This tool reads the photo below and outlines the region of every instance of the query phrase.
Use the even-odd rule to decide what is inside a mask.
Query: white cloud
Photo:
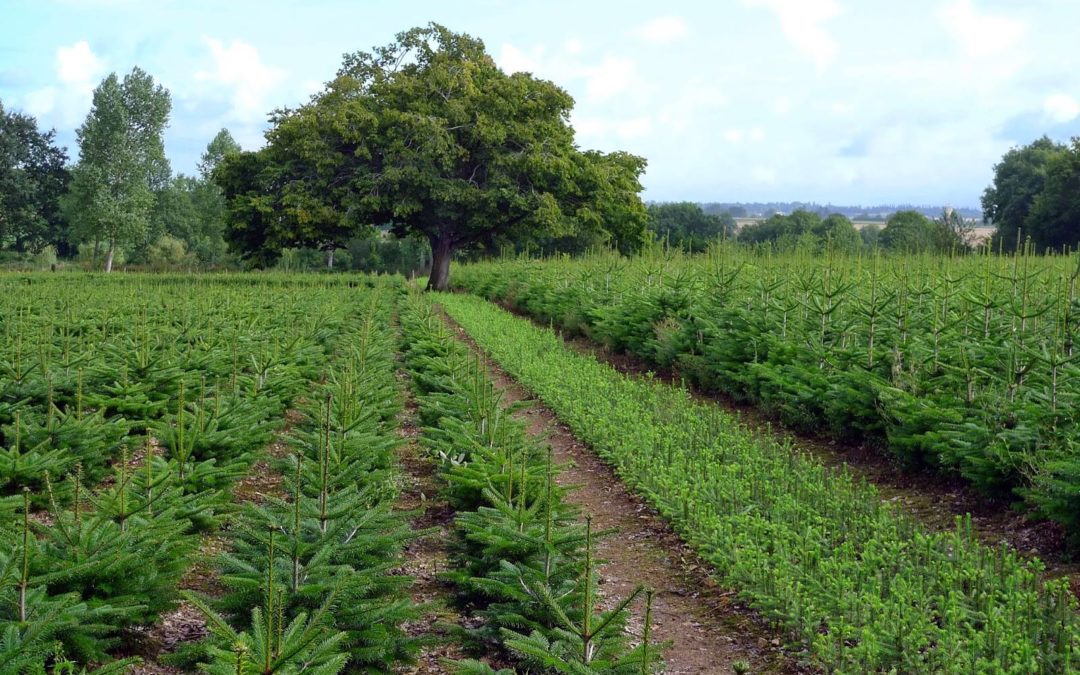
[[[810,56],[820,71],[833,62],[839,49],[838,44],[821,24],[839,14],[839,7],[835,0],[743,0],[750,7],[765,7],[776,16],[780,23],[781,30],[785,36],[796,48]]]
[[[248,123],[261,122],[271,106],[268,101],[269,95],[285,80],[285,73],[281,70],[264,64],[256,47],[239,40],[233,40],[228,46],[218,39],[203,37],[204,42],[210,51],[214,69],[207,71],[200,71],[195,74],[195,79],[232,89],[230,97],[232,105],[230,115],[235,120]]]
[[[663,44],[675,41],[685,36],[689,31],[687,24],[680,16],[665,16],[656,18],[635,29],[633,33],[641,39],[654,44]]]
[[[535,73],[538,69],[538,63],[543,51],[542,47],[533,48],[533,55],[527,54],[522,50],[509,43],[502,43],[497,61],[503,71],[510,74],[517,72]]]
[[[587,79],[586,86],[586,92],[590,99],[597,101],[602,101],[613,97],[629,88],[636,81],[635,66],[634,60],[608,56],[598,66],[583,69]]]
[[[616,122],[615,127],[615,133],[619,138],[624,139],[638,138],[647,136],[651,133],[653,125],[651,117],[647,116],[642,116]]]
[[[712,119],[712,111],[727,105],[729,101],[728,96],[718,87],[702,78],[697,78],[686,83],[681,92],[673,93],[669,96],[657,115],[657,119],[666,131],[681,134],[695,129],[703,119]]]
[[[104,72],[104,64],[93,52],[87,41],[80,41],[70,46],[58,48],[56,58],[56,68],[59,79],[65,84],[82,89],[92,90],[98,78]]]
[[[595,141],[608,140],[614,138],[623,141],[648,137],[653,131],[654,126],[652,117],[648,115],[626,118],[611,118],[573,115],[572,125],[579,137]]]
[[[980,12],[974,6],[971,0],[955,0],[939,9],[938,16],[949,31],[955,35],[961,47],[970,58],[980,59],[1006,53],[1018,44],[1028,32],[1028,26],[1023,20]]]
[[[852,117],[856,111],[855,105],[847,101],[834,101],[829,105],[829,109],[832,114],[838,117]]]
[[[723,139],[732,144],[740,144],[744,141],[757,142],[761,142],[767,137],[763,127],[755,126],[748,129],[743,129],[734,127],[726,129],[723,133]]]
[[[1069,122],[1080,116],[1080,104],[1076,99],[1069,95],[1060,93],[1048,96],[1043,103],[1043,111],[1049,119],[1056,123],[1060,124]]]
[[[29,92],[24,98],[23,105],[28,113],[37,118],[41,118],[51,113],[56,108],[57,89],[51,86]]]
[[[561,49],[548,50],[543,43],[524,49],[508,42],[501,45],[495,60],[502,70],[507,73],[526,72],[551,80],[569,89],[580,103],[585,102],[602,103],[628,91],[635,85],[641,84],[637,63],[631,58],[608,54],[599,62],[582,59],[580,53],[581,43],[574,38],[563,45]]]
[[[69,46],[57,48],[54,66],[60,86],[48,86],[26,93],[23,98],[23,105],[29,113],[50,123],[65,126],[73,126],[79,123],[91,103],[93,90],[104,73],[106,64],[94,53],[87,41],[79,41]]]

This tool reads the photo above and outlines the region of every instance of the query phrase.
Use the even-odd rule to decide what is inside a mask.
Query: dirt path
[[[421,431],[417,424],[417,405],[410,388],[406,382],[402,388],[407,396],[399,421],[400,434],[406,442],[398,451],[399,469],[401,473],[401,491],[395,503],[395,510],[417,513],[410,523],[414,531],[433,530],[428,534],[411,540],[403,552],[405,563],[400,570],[414,579],[411,591],[412,600],[426,607],[423,619],[405,626],[409,634],[431,636],[439,640],[422,647],[417,663],[398,671],[412,675],[432,675],[449,672],[440,662],[445,658],[457,659],[465,658],[458,645],[447,639],[446,626],[461,624],[462,616],[445,602],[452,589],[437,577],[450,566],[446,543],[449,539],[453,523],[454,512],[440,496],[435,464],[425,453],[419,442]],[[407,382],[409,374],[399,370],[399,379]]]
[[[976,535],[986,546],[995,547],[1004,542],[1023,555],[1041,558],[1049,578],[1068,577],[1075,595],[1080,599],[1080,562],[1071,560],[1066,549],[1065,532],[1059,524],[1044,520],[1034,520],[1013,509],[1007,500],[991,498],[976,491],[960,477],[944,475],[929,469],[914,469],[904,466],[880,450],[864,444],[846,443],[823,437],[791,431],[752,404],[735,402],[724,394],[689,388],[695,399],[717,405],[740,420],[750,430],[761,437],[790,443],[830,467],[843,468],[876,487],[883,501],[893,503],[928,528],[941,531],[954,528],[956,517],[970,514]],[[615,353],[604,346],[586,338],[561,336],[565,344],[579,353],[590,355],[625,375],[639,377],[651,372],[657,379],[676,385],[686,384],[677,371],[652,368],[640,358],[623,353]],[[529,316],[504,302],[495,303],[520,317],[531,320]],[[548,325],[532,322],[541,328]]]
[[[656,639],[673,643],[665,654],[668,675],[696,675],[743,672],[758,673],[794,673],[811,672],[783,650],[783,636],[766,626],[759,616],[739,602],[734,592],[721,588],[710,575],[711,567],[678,538],[667,523],[643,499],[631,493],[608,466],[556,419],[555,415],[481,352],[465,331],[444,315],[459,338],[484,360],[496,385],[505,391],[507,405],[522,400],[531,404],[516,415],[527,422],[529,433],[547,438],[557,462],[566,466],[558,477],[559,484],[578,487],[567,498],[592,517],[596,529],[617,528],[617,534],[600,540],[597,553],[605,562],[599,570],[601,594],[611,601],[628,595],[638,584],[655,588],[653,633]],[[630,629],[640,634],[640,624]]]

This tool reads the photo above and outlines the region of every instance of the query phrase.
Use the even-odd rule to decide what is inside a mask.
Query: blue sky
[[[34,115],[77,154],[73,133],[88,111],[92,89],[107,74],[141,66],[172,91],[173,112],[165,143],[175,171],[192,172],[199,154],[219,128],[229,128],[246,149],[258,147],[269,110],[301,103],[336,73],[342,54],[388,43],[398,31],[433,20],[480,37],[504,70],[526,70],[561,84],[578,101],[572,118],[581,147],[635,152],[648,158],[645,198],[659,200],[736,201],[797,200],[851,204],[908,203],[975,206],[1003,151],[1044,134],[1064,141],[1080,130],[1080,50],[1075,49],[1080,4],[1071,0],[912,0],[906,3],[871,0],[715,0],[711,2],[499,1],[388,2],[369,0],[272,1],[0,0],[0,101]]]

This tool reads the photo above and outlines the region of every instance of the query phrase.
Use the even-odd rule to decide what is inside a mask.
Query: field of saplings
[[[0,278],[0,674],[205,672],[218,674],[401,673],[632,675],[666,672],[819,672],[1063,673],[1080,671],[1080,614],[1066,580],[1048,580],[1039,561],[979,543],[968,519],[949,532],[930,532],[880,499],[874,488],[774,440],[751,432],[718,406],[653,378],[626,375],[566,345],[557,333],[473,295],[424,294],[399,277],[340,275],[144,275],[20,274]],[[455,270],[459,284],[688,375],[700,384],[754,399],[788,422],[873,438],[904,457],[961,472],[987,489],[1009,490],[1067,525],[1069,504],[1079,505],[1072,466],[1078,384],[1072,349],[1075,301],[1065,260],[870,261],[863,272],[846,262],[716,252],[710,258],[483,264]],[[699,600],[702,613],[736,601],[750,619],[717,639],[716,671],[687,670],[681,648],[653,635],[653,626],[697,619],[665,615],[664,598],[682,587],[612,583],[605,566],[637,545],[594,523],[580,494],[614,500],[610,484],[568,482],[551,442],[508,397],[506,386],[524,387],[584,450],[600,456],[644,509],[652,509],[690,549],[671,548],[670,558],[700,557],[718,601]],[[784,666],[759,658],[760,643],[777,645]]]
[[[702,388],[753,403],[793,429],[874,446],[912,467],[931,467],[961,476],[991,498],[1017,499],[1036,516],[1058,521],[1080,547],[1080,299],[1077,257],[996,256],[868,256],[862,258],[763,253],[722,245],[707,255],[656,254],[631,260],[610,256],[544,262],[504,261],[469,266],[454,275],[457,288],[509,304],[539,321],[632,354],[656,368],[673,368],[686,380]]]
[[[397,395],[391,313],[396,286],[359,278],[348,284],[240,277],[218,280],[146,276],[118,279],[30,276],[0,279],[0,493],[0,673],[83,672],[124,672],[144,654],[156,654],[161,626],[182,606],[202,615],[197,641],[182,644],[172,657],[184,668],[200,663],[210,672],[338,672],[344,665],[379,670],[416,650],[398,626],[409,616],[408,578],[390,574],[404,541],[410,536],[407,521],[390,510]],[[253,498],[243,496],[272,473],[280,478]],[[276,453],[267,452],[277,437],[284,443]],[[284,433],[287,409],[296,415]]]

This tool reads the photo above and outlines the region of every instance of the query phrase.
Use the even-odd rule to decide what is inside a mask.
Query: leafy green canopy
[[[63,149],[55,146],[55,131],[40,132],[33,117],[14,111],[6,111],[0,102],[0,247],[9,247],[18,252],[37,252],[49,244],[58,245],[66,241],[66,222],[60,212],[60,197],[66,190],[70,176],[65,166],[68,157]]]
[[[699,205],[691,202],[677,202],[673,203],[650,204],[648,208],[649,228],[655,237],[674,247],[695,252],[704,251],[710,242],[716,239],[735,234],[735,220],[729,213],[715,214],[706,214]]]
[[[1029,232],[1038,249],[1068,247],[1074,249],[1080,246],[1080,138],[1074,138],[1071,146],[1050,157],[1045,166],[1045,183],[1043,189],[1035,198],[1025,222],[1025,231]]]
[[[396,235],[418,234],[429,239],[434,257],[430,287],[446,288],[452,253],[469,245],[517,242],[531,237],[594,234],[629,251],[644,241],[646,214],[638,195],[644,159],[622,152],[608,154],[578,150],[568,118],[574,100],[557,85],[521,72],[509,75],[500,70],[478,39],[432,24],[402,33],[388,46],[347,55],[337,76],[304,107],[276,112],[265,149],[226,158],[214,175],[229,200],[231,244],[257,263],[272,260],[284,245],[335,247],[369,225],[390,224]]]
[[[1021,238],[1031,235],[1027,228],[1028,215],[1036,199],[1043,190],[1046,180],[1048,166],[1052,159],[1064,153],[1065,147],[1044,136],[1026,146],[1010,149],[994,167],[993,183],[984,191],[981,202],[985,220],[995,226],[995,237],[1005,250],[1014,251],[1021,242]]]

